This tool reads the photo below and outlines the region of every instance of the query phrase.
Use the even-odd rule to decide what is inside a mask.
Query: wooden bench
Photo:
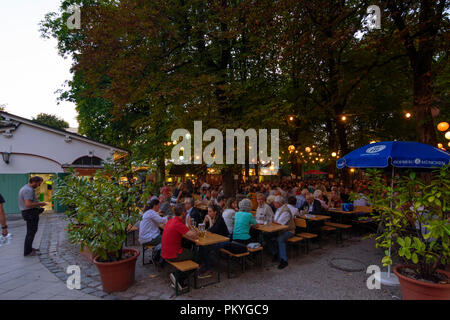
[[[175,292],[177,297],[180,293],[179,292],[178,283],[180,274],[184,273],[188,273],[187,279],[188,281],[187,292],[191,291],[190,290],[190,280],[189,276],[190,272],[194,271],[194,288],[197,288],[197,271],[199,267],[199,264],[191,260],[187,260],[178,262],[173,262],[169,260],[164,260],[168,263],[173,266],[176,270],[174,274],[175,278]]]
[[[325,222],[325,226],[328,226],[337,229],[337,242],[342,242],[342,232],[343,230],[347,230],[352,228],[352,225],[338,223],[332,222]]]
[[[255,254],[255,255],[259,253],[260,259],[259,265],[262,267],[263,265],[263,246],[261,246],[259,247],[254,249],[250,248],[247,248],[248,252],[252,255]]]
[[[237,254],[235,254],[221,247],[220,252],[226,254],[227,258],[227,277],[230,278],[230,260],[233,258],[235,258],[241,261],[242,272],[245,272],[245,267],[246,257],[250,255],[250,252],[248,251],[243,253]]]
[[[152,262],[145,263],[145,252],[149,250],[150,252],[151,250],[151,255],[153,252],[153,248],[156,246],[146,245],[148,246],[144,245],[142,247],[142,265],[150,264],[154,264],[153,260],[149,260]]]
[[[305,232],[301,232],[295,235],[306,240],[306,251],[308,254],[309,250],[309,240],[316,238],[318,235],[313,233]],[[294,221],[297,228],[303,229],[307,229],[307,223],[305,219],[299,218],[295,218]]]
[[[126,230],[127,234],[126,246],[128,246],[128,235],[131,234],[133,239],[133,246],[136,245],[135,237],[135,233],[139,230],[138,229],[136,226],[128,225]]]
[[[293,245],[296,245],[299,249],[300,247],[300,245],[299,245],[304,239],[303,237],[299,236],[294,236],[286,240],[286,243]]]

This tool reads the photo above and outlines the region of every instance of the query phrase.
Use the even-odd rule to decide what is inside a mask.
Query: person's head
[[[183,222],[186,216],[186,209],[184,204],[181,203],[177,203],[174,208],[174,212],[175,216],[179,217]]]
[[[225,209],[236,209],[236,206],[232,205],[237,202],[235,198],[231,197],[232,198],[228,198],[228,200],[227,200],[225,205]]]
[[[209,216],[213,219],[220,216],[221,212],[221,209],[218,205],[214,204],[209,204],[208,207],[208,216]]]
[[[39,176],[34,176],[29,179],[29,184],[32,188],[36,188],[40,186],[42,183],[43,182],[43,178]]]
[[[150,210],[150,209],[155,211],[159,211],[160,206],[160,202],[157,198],[153,198],[148,204],[146,208],[145,207],[145,211]]]
[[[257,202],[259,207],[263,207],[266,201],[265,195],[262,193],[258,193],[257,196]]]
[[[315,199],[321,199],[322,197],[322,191],[318,189],[314,191],[313,195]]]
[[[306,196],[309,192],[307,188],[304,188],[301,193],[301,195],[305,197],[306,199]]]
[[[194,199],[192,198],[185,198],[184,202],[185,206],[186,211],[187,210],[191,209],[194,205]]]
[[[217,200],[217,204],[222,208],[224,207],[226,200],[225,196],[221,195],[222,196],[218,196]]]
[[[250,200],[246,198],[245,198],[239,202],[239,210],[243,212],[250,212],[252,209],[252,204]]]
[[[312,204],[314,200],[314,196],[310,193],[309,192],[306,196],[306,202],[310,205]]]
[[[211,192],[211,198],[216,199],[218,198],[218,192],[215,190]]]
[[[295,206],[297,202],[297,200],[295,196],[289,196],[288,198],[288,202],[287,200],[288,204],[289,204],[293,206]]]
[[[284,205],[286,202],[284,198],[280,196],[276,196],[273,203],[274,203],[275,208],[277,208],[277,209]]]
[[[162,193],[159,197],[160,204],[161,203],[163,202],[166,201],[166,196],[163,194]]]

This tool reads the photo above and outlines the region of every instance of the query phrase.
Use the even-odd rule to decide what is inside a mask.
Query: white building
[[[0,160],[0,192],[6,200],[4,206],[6,213],[18,213],[17,196],[18,190],[27,183],[30,176],[38,175],[44,178],[44,182],[37,192],[42,201],[48,202],[47,210],[58,209],[53,206],[51,197],[53,189],[51,180],[55,175],[62,174],[71,166],[81,175],[91,175],[97,170],[102,168],[102,163],[129,152],[126,150],[92,140],[77,134],[43,125],[5,112],[0,112],[0,152],[2,156]]]

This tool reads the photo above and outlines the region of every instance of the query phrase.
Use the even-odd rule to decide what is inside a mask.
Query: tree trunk
[[[236,185],[234,179],[234,173],[233,166],[229,165],[227,165],[222,171],[222,184],[224,195],[226,198],[233,197],[236,195]]]

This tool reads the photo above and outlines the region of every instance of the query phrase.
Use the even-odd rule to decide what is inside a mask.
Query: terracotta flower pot
[[[401,286],[402,294],[404,300],[450,300],[450,284],[438,284],[421,281],[416,280],[402,275],[399,271],[405,268],[409,268],[413,269],[414,266],[403,265],[399,265],[394,268],[394,272],[398,278]],[[439,273],[447,275],[447,277],[450,277],[450,273],[446,271],[442,270],[438,270]]]
[[[99,270],[101,278],[103,289],[107,293],[123,291],[127,289],[131,286],[134,281],[135,275],[135,267],[136,261],[140,253],[137,249],[128,248],[130,249],[123,249],[123,253],[129,252],[133,253],[133,256],[127,259],[115,262],[98,262],[98,256],[93,261]]]

